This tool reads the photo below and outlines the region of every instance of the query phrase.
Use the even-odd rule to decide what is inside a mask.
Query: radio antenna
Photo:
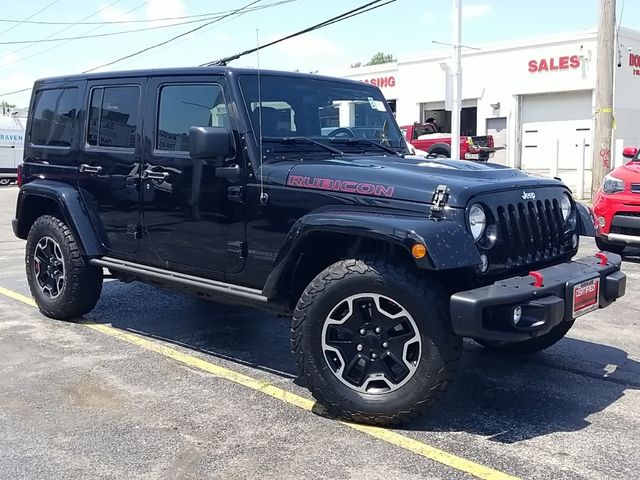
[[[256,29],[256,39],[257,75],[257,83],[258,105],[258,109],[259,137],[258,142],[259,150],[260,186],[260,195],[259,200],[261,205],[267,205],[268,197],[264,190],[263,163],[263,145],[262,110],[261,81],[260,56],[259,33],[259,29]]]

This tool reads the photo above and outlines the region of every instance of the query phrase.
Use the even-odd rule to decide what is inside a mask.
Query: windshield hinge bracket
[[[431,216],[441,216],[447,204],[450,194],[450,189],[445,185],[438,185],[433,195],[432,199]]]

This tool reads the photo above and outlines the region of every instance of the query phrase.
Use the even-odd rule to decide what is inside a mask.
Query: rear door
[[[225,127],[234,132],[225,94],[226,85],[224,76],[208,76],[153,77],[149,79],[146,104],[145,145],[142,179],[142,201],[144,236],[146,243],[142,253],[146,263],[202,276],[218,277],[217,273],[237,273],[243,268],[245,253],[245,221],[242,197],[245,167],[241,152],[226,160],[226,167],[238,166],[239,176],[223,178],[214,164],[205,160],[192,160],[189,155],[189,129],[193,126],[210,126]]]
[[[93,222],[102,235],[112,255],[121,256],[138,251],[141,233],[139,226],[141,139],[142,123],[141,108],[146,77],[130,78],[92,81],[88,82],[85,103],[87,107],[85,128],[82,141],[84,152],[78,166],[79,170],[78,183],[85,201],[94,215]]]

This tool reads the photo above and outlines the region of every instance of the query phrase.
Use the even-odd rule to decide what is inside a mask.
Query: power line
[[[0,23],[15,23],[22,24],[45,25],[112,25],[138,23],[147,23],[167,21],[192,19],[220,15],[232,12],[234,10],[223,10],[225,11],[212,12],[194,15],[148,19],[140,19],[108,21],[90,22],[65,22],[43,21],[13,20],[15,19],[0,19]],[[57,2],[61,0],[55,0],[52,4]],[[40,12],[37,13],[28,18],[31,18]]]
[[[262,1],[263,0],[255,0],[223,16],[215,19],[188,31],[182,33],[162,42],[150,46],[112,61],[85,71],[81,73],[88,73],[107,66],[110,66],[121,61],[134,57],[148,51],[167,44],[192,33],[231,16],[238,15],[246,9]]]
[[[30,16],[23,20],[18,21],[12,26],[0,32],[0,36],[16,28],[21,25],[26,23],[30,23],[28,21],[49,8],[60,1],[61,0],[54,0]]]
[[[12,45],[29,43],[30,44],[46,43],[62,41],[84,40],[85,39],[98,38],[121,35],[136,33],[155,30],[163,29],[195,23],[199,23],[214,19],[226,17],[229,14],[219,16],[181,22],[168,25],[164,25],[128,30],[91,35],[82,35],[71,37],[65,37],[49,38],[37,40],[24,40],[0,42],[0,45]]]
[[[2,97],[14,94],[25,92],[33,89],[31,88],[33,87],[28,87],[22,89],[9,92],[7,92],[0,94],[0,97]]]
[[[18,64],[35,57],[40,56],[55,49],[60,48],[74,40],[68,40],[61,43],[52,46],[43,50],[38,51],[33,54],[20,58],[10,63],[11,66]],[[146,0],[141,3],[135,7],[123,13],[121,17],[123,17],[141,8],[147,4],[147,0]],[[89,34],[98,30],[102,29],[106,25],[101,25],[97,27],[87,30],[83,35]]]
[[[384,3],[380,4],[383,0],[374,0],[374,1],[343,13],[317,24],[281,38],[268,43],[242,52],[237,54],[214,61],[202,64],[200,66],[226,65],[230,62],[248,54],[254,53],[262,49],[301,35],[307,33],[320,29],[333,24],[387,5],[397,0],[389,0]]]
[[[90,18],[96,15],[110,7],[118,3],[123,0],[114,0],[114,1],[98,10],[87,16],[77,21],[81,22]],[[73,24],[57,31],[43,38],[43,40],[49,39],[53,36],[70,29],[71,28],[76,25],[77,22]],[[33,44],[28,44],[19,49],[12,52],[13,54],[18,53],[27,49],[31,47]]]
[[[104,67],[109,66],[141,54],[153,49],[163,46],[178,39],[195,32],[212,24],[220,22],[226,18],[242,15],[255,10],[257,8],[251,9],[252,6],[262,1],[263,0],[256,0],[244,6],[232,11],[226,15],[191,30],[175,36],[165,41],[155,44],[133,53],[117,59],[113,61],[82,72],[83,73],[88,73]],[[297,1],[298,0],[281,0],[281,1],[264,5],[259,9],[269,8]],[[0,97],[11,95],[28,91],[32,89],[31,87],[21,89],[9,92],[0,93]]]
[[[619,32],[621,27],[622,19],[624,14],[625,0],[622,0],[621,10],[620,12],[620,16],[617,28],[617,33],[619,36]]]

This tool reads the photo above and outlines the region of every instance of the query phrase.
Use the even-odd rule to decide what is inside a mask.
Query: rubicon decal
[[[289,175],[287,182],[288,186],[335,191],[385,197],[393,197],[395,187],[391,186],[369,183],[364,183],[355,181],[293,175]]]

